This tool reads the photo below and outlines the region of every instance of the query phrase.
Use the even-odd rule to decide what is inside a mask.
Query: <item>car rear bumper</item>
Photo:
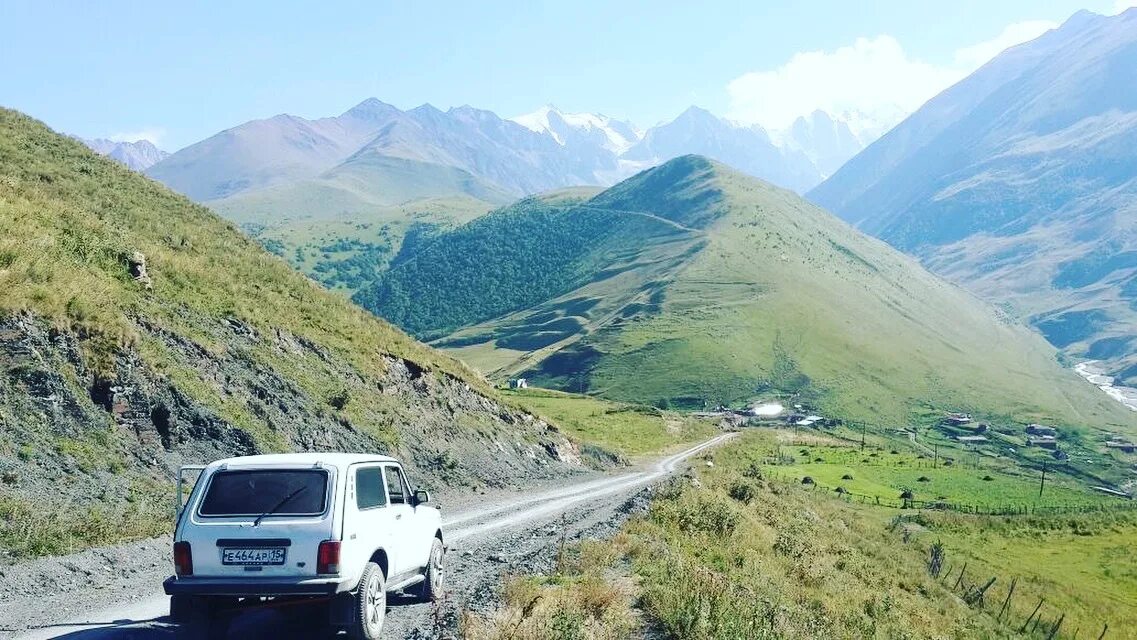
[[[355,586],[354,581],[348,577],[308,578],[269,578],[253,580],[246,579],[198,577],[180,578],[172,576],[165,580],[163,584],[164,592],[168,595],[203,595],[242,597],[309,596],[329,596],[353,590]]]

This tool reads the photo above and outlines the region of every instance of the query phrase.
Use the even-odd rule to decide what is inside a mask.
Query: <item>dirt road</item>
[[[553,489],[488,499],[444,510],[443,522],[448,542],[445,598],[438,606],[411,603],[409,599],[392,598],[384,636],[391,638],[451,637],[460,611],[466,607],[477,609],[494,606],[496,587],[503,575],[547,570],[551,566],[560,540],[610,536],[632,512],[646,507],[653,484],[683,467],[688,459],[730,438],[734,434],[725,434],[635,471],[599,477]],[[168,599],[160,592],[161,581],[169,574],[168,541],[148,541],[106,550],[93,550],[65,558],[46,559],[24,566],[8,567],[0,582],[0,636],[24,639],[63,638],[86,640],[172,638],[174,629],[167,619]],[[320,638],[320,629],[310,623],[319,616],[301,607],[286,611],[266,610],[244,613],[231,625],[229,638]],[[21,573],[36,574],[27,587],[21,587]]]

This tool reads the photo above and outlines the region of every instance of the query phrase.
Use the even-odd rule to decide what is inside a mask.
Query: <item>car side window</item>
[[[384,475],[386,482],[387,493],[391,504],[408,504],[410,501],[405,482],[402,478],[398,467],[389,466],[384,468]]]
[[[362,510],[385,505],[386,501],[383,485],[383,469],[379,467],[366,467],[356,470],[356,492],[357,508]]]

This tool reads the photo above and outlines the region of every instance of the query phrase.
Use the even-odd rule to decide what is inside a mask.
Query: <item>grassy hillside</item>
[[[830,458],[857,456],[843,470],[858,479],[883,466],[878,461],[860,462],[861,456],[889,457],[890,446],[906,450],[903,441],[882,441],[865,449],[809,430],[794,436],[790,430],[750,429],[736,441],[706,455],[713,467],[698,461],[688,475],[657,493],[647,513],[632,519],[612,541],[588,541],[562,554],[550,574],[515,577],[503,587],[504,607],[490,614],[465,614],[464,635],[477,640],[534,639],[562,635],[593,638],[636,637],[653,632],[677,639],[751,640],[757,638],[1010,638],[1063,639],[1097,637],[1108,623],[1107,638],[1137,638],[1137,620],[1131,603],[1137,595],[1137,558],[1126,552],[1126,541],[1137,533],[1137,510],[1113,509],[1062,515],[981,516],[944,510],[918,510],[876,505],[857,496],[782,478],[783,461],[803,448]],[[936,546],[943,551],[937,575],[929,563]],[[973,594],[993,577],[995,581],[980,599]],[[970,470],[948,468],[943,472],[965,478]],[[985,490],[965,496],[974,501],[988,498]],[[986,484],[999,488],[1007,479],[1001,475]],[[892,485],[893,498],[904,486]]]
[[[681,412],[664,411],[654,407],[612,402],[597,398],[542,389],[508,390],[506,396],[514,399],[534,413],[548,419],[564,430],[576,441],[596,446],[627,459],[655,455],[682,445],[709,439],[719,430],[715,420],[695,417]]]
[[[1035,334],[934,276],[886,245],[861,234],[793,194],[693,155],[648,171],[581,203],[563,206],[532,200],[454,230],[384,276],[379,285],[358,295],[368,307],[426,337],[469,324],[436,343],[497,377],[520,374],[547,386],[638,402],[697,407],[779,394],[790,395],[837,415],[878,423],[900,423],[931,412],[953,409],[1000,417],[1131,428],[1133,417],[1057,362],[1054,350]]]
[[[425,336],[442,334],[520,309],[527,308],[592,281],[616,259],[634,262],[644,251],[644,244],[688,245],[697,240],[688,229],[649,215],[634,215],[586,205],[551,205],[539,199],[527,199],[459,228],[416,252],[407,262],[398,266],[396,274],[357,294],[354,300],[410,331]],[[539,342],[563,333],[572,320],[565,316],[555,323],[544,323],[538,332],[548,335],[520,339]]]
[[[360,153],[318,177],[246,192],[205,204],[224,217],[237,223],[269,250],[286,259],[292,265],[328,287],[350,293],[374,281],[405,248],[408,254],[424,239],[479,216],[510,199],[505,193],[457,168]],[[404,248],[404,238],[412,243]]]
[[[569,442],[499,397],[472,371],[310,281],[208,210],[16,112],[0,112],[0,341],[0,545],[20,553],[46,553],[149,533],[167,527],[170,473],[180,464],[237,454],[291,450],[387,451],[402,456],[420,479],[436,487],[484,484],[507,485],[535,475],[563,473],[574,465],[559,461]],[[484,447],[487,439],[513,443],[504,453]]]
[[[387,207],[366,208],[334,219],[301,219],[262,223],[249,221],[240,227],[267,249],[283,258],[296,269],[308,275],[330,289],[351,293],[364,286],[373,283],[390,264],[404,260],[437,235],[484,214],[493,207],[488,203],[463,196],[446,198],[430,198]]]

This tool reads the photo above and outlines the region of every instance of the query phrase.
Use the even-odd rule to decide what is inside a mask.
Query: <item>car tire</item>
[[[440,539],[434,538],[426,570],[423,575],[424,579],[421,586],[420,595],[421,600],[425,602],[435,602],[441,597],[443,589],[443,571],[444,547]]]
[[[178,640],[195,640],[213,638],[225,638],[229,625],[229,617],[219,611],[218,602],[206,597],[188,596],[171,596],[170,609],[170,618],[178,625],[175,635]]]
[[[380,636],[385,619],[386,607],[386,583],[381,567],[370,561],[365,567],[360,579],[352,614],[351,624],[348,629],[348,636],[354,640],[377,640]]]

